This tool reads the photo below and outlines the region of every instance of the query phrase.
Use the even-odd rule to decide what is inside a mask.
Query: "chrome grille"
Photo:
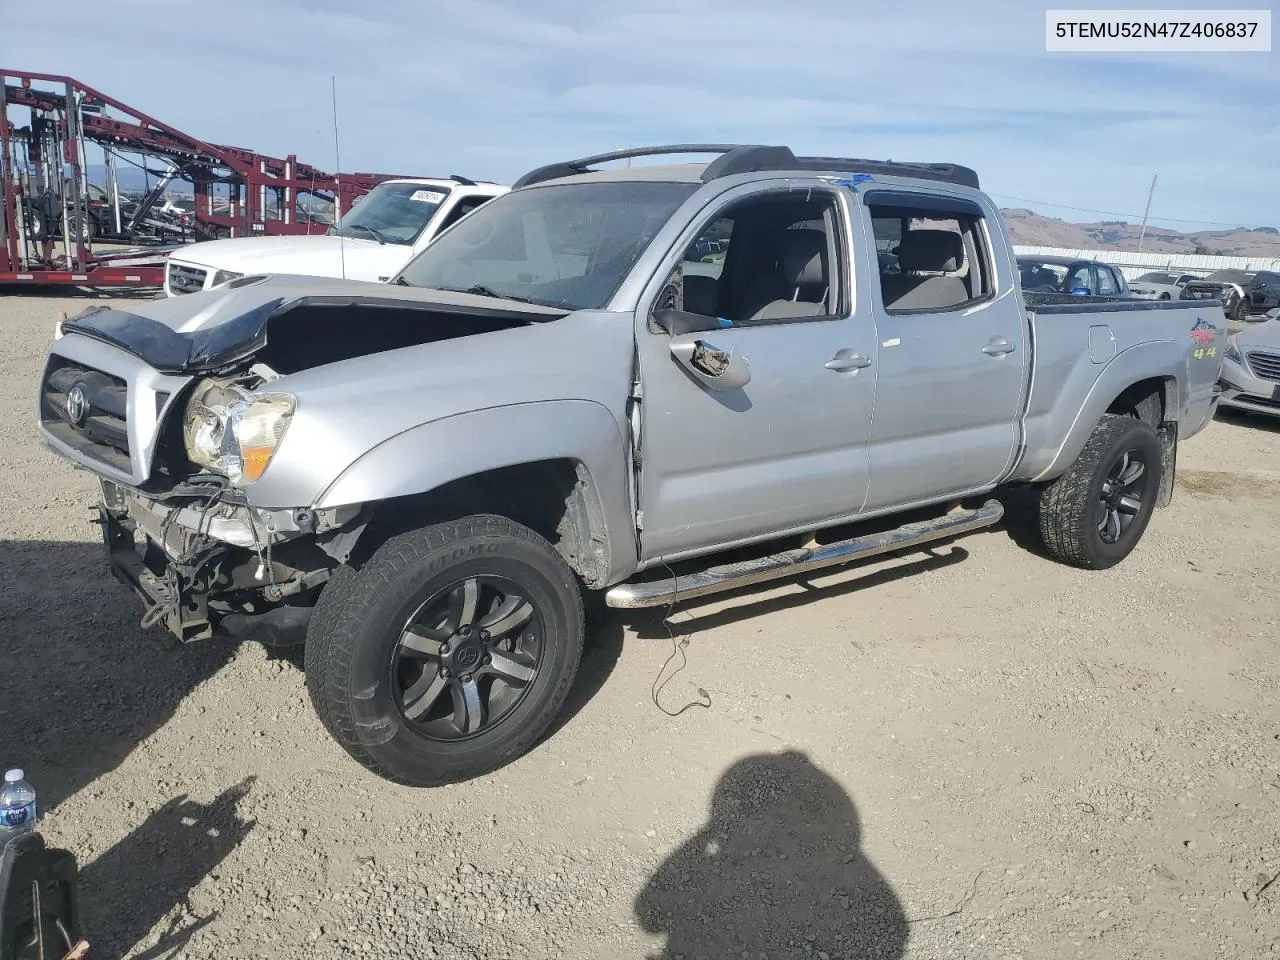
[[[56,356],[50,358],[41,385],[40,419],[49,434],[89,457],[123,471],[131,470],[127,417],[128,388],[124,380]]]
[[[203,291],[208,270],[184,265],[170,261],[167,266],[167,276],[170,292],[177,294],[185,294]]]
[[[1280,354],[1261,351],[1249,351],[1247,355],[1249,366],[1256,377],[1280,383]]]

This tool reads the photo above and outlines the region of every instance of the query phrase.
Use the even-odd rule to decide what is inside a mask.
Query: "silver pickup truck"
[[[385,778],[425,786],[476,776],[510,762],[545,735],[574,681],[585,636],[584,598],[622,608],[651,607],[948,539],[1000,522],[1005,504],[1025,503],[1051,557],[1085,569],[1110,568],[1134,550],[1156,507],[1172,497],[1176,446],[1212,418],[1226,333],[1219,305],[1022,293],[1008,234],[972,170],[956,165],[797,157],[788,148],[697,144],[619,152],[541,168],[443,234],[388,285],[252,274],[183,298],[91,308],[61,324],[38,388],[38,428],[51,449],[101,478],[100,520],[111,566],[146,602],[144,619],[189,642],[222,635],[304,646],[307,686],[322,722],[355,759]],[[715,155],[710,163],[595,168],[610,160],[658,154]]]

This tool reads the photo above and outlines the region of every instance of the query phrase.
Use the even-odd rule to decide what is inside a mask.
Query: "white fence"
[[[1253,271],[1268,270],[1280,272],[1280,258],[1194,255],[1153,252],[1136,252],[1101,250],[1056,248],[1052,247],[1014,245],[1016,255],[1039,256],[1061,256],[1102,261],[1117,266],[1129,281],[1145,273],[1153,271],[1196,274],[1200,277],[1221,269],[1236,269]]]

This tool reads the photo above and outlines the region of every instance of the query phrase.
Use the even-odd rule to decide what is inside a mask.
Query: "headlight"
[[[296,407],[296,400],[292,395],[281,393],[256,394],[232,384],[207,381],[197,387],[188,403],[184,420],[184,442],[188,457],[196,464],[226,476],[233,484],[244,485],[258,480],[266,470],[286,431]]]
[[[1233,337],[1228,338],[1226,349],[1224,353],[1225,358],[1230,360],[1237,364],[1243,366],[1243,358]]]
[[[244,274],[230,271],[219,270],[215,272],[211,287],[216,287],[244,276]]]

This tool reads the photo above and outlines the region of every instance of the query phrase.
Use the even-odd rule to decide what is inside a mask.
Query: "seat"
[[[881,276],[883,298],[887,309],[904,310],[943,310],[964,303],[971,298],[964,280],[954,274],[964,264],[964,250],[961,235],[949,230],[912,230],[904,233],[897,250],[902,273]]]
[[[719,290],[717,278],[694,274],[685,274],[683,278],[683,297],[684,309],[689,312],[712,317],[717,316],[717,305]]]
[[[823,231],[810,229],[782,231],[778,254],[772,269],[762,274],[750,284],[744,298],[742,314],[745,320],[755,320],[824,315],[829,290],[827,237]]]

